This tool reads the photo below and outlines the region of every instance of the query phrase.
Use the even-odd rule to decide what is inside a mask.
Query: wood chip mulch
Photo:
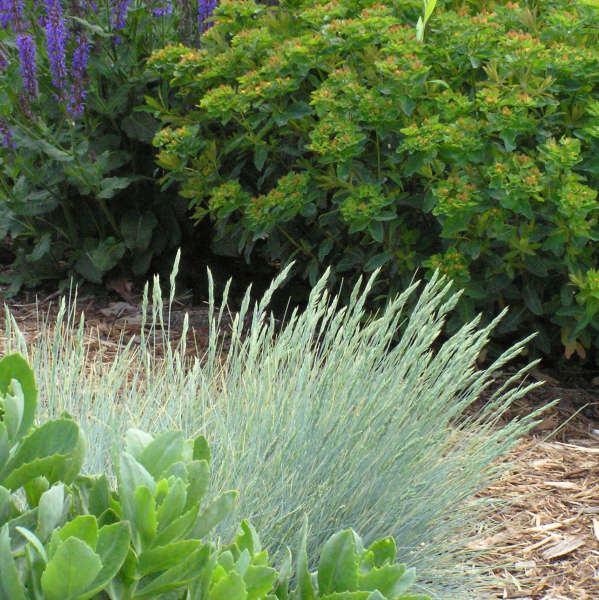
[[[507,501],[507,506],[493,514],[486,525],[490,535],[484,535],[473,545],[474,549],[486,551],[478,563],[491,567],[499,582],[489,587],[489,598],[529,600],[599,600],[599,434],[593,399],[599,395],[578,389],[569,390],[547,384],[541,393],[562,399],[559,404],[549,409],[542,423],[528,436],[522,440],[506,460],[512,462],[512,468],[502,479],[489,487],[480,495]],[[520,402],[517,411],[531,410],[539,405],[532,396]]]

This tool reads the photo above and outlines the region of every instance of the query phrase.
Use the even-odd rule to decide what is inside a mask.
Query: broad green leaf
[[[41,586],[46,600],[73,600],[88,590],[90,585],[102,568],[102,563],[98,555],[84,542],[80,538],[71,537],[59,546],[43,573],[41,579]]]
[[[424,22],[426,23],[430,18],[433,12],[436,5],[437,0],[424,0]]]
[[[207,491],[210,479],[210,469],[207,460],[193,460],[187,464],[189,483],[187,490],[187,498],[185,510],[187,510],[194,506],[199,506]]]
[[[199,461],[203,460],[209,463],[211,458],[209,445],[205,437],[200,435],[194,439],[193,446],[193,459]]]
[[[391,563],[395,560],[396,552],[396,547],[395,542],[392,536],[388,536],[375,541],[367,550],[373,552],[374,558],[374,565],[377,567],[381,567],[386,563]]]
[[[386,565],[380,568],[374,567],[366,573],[358,577],[358,589],[367,591],[379,590],[385,597],[394,598],[408,590],[412,583],[409,576],[404,580],[404,576],[406,572],[406,567],[402,564],[395,564],[393,565]]]
[[[64,151],[51,144],[43,139],[36,140],[36,141],[42,151],[49,157],[57,161],[62,162],[72,162],[74,158],[73,154]]]
[[[373,239],[378,243],[382,243],[384,235],[384,231],[383,222],[375,220],[369,223],[368,227],[368,231]],[[375,266],[370,270],[374,270]]]
[[[95,482],[89,490],[88,503],[88,508],[90,513],[98,517],[108,509],[110,504],[110,492],[107,479],[105,475],[102,475],[97,478]]]
[[[252,556],[262,551],[262,549],[259,537],[254,527],[245,519],[241,522],[235,542],[238,547],[242,552],[246,548]]]
[[[0,526],[4,525],[9,520],[15,517],[19,512],[18,508],[12,495],[9,490],[1,486],[0,487]]]
[[[132,211],[126,213],[121,217],[120,228],[125,243],[130,250],[146,251],[151,241],[152,233],[158,222],[156,216],[151,212],[147,211],[142,213]]]
[[[135,181],[135,177],[107,177],[102,180],[100,184],[100,192],[96,194],[96,198],[101,199],[109,199],[115,196],[119,192],[126,188]]]
[[[97,283],[101,283],[103,275],[111,269],[116,266],[126,252],[126,245],[111,236],[100,241],[96,240],[89,240],[74,266],[76,270],[88,280]]]
[[[50,487],[48,480],[43,476],[39,476],[30,480],[24,484],[23,489],[24,489],[29,506],[34,507],[38,506],[40,500],[43,493],[47,491]]]
[[[208,546],[203,546],[190,554],[178,565],[166,571],[157,578],[150,577],[147,584],[144,577],[141,581],[133,597],[138,598],[150,596],[157,596],[181,587],[188,584],[201,576],[210,556],[210,550]]]
[[[369,272],[384,266],[387,262],[393,258],[393,253],[389,252],[382,252],[384,253],[377,254],[371,257],[365,264],[363,268],[365,272]]]
[[[46,491],[41,495],[38,507],[38,525],[36,531],[38,537],[43,541],[47,540],[54,529],[61,525],[61,520],[63,515],[65,495],[64,494],[64,485],[58,484]]]
[[[189,534],[197,520],[199,506],[194,506],[173,522],[158,533],[154,542],[155,545],[165,545],[176,541]]]
[[[14,455],[9,459],[0,475],[0,480],[4,479],[4,485],[10,489],[18,489],[26,482],[38,476],[44,476],[50,484],[60,480],[68,483],[81,466],[85,450],[85,444],[78,426],[71,419],[60,419],[48,422],[31,432],[21,443]]]
[[[158,532],[162,531],[167,526],[182,514],[183,514],[186,502],[186,485],[182,479],[176,479],[169,489],[166,495],[159,506],[157,513]]]
[[[263,171],[264,164],[268,155],[268,146],[264,143],[256,145],[254,153],[254,165],[259,172]]]
[[[141,430],[132,428],[125,433],[125,449],[138,461],[145,447],[154,439],[152,435]]]
[[[321,552],[318,571],[318,581],[320,594],[327,594],[333,592],[357,591],[358,575],[358,557],[356,549],[356,544],[353,531],[345,530],[334,534],[325,544]]]
[[[420,18],[419,16],[416,26],[416,39],[418,42],[422,42],[424,38],[424,23],[421,16]]]
[[[151,544],[156,534],[157,526],[155,503],[152,493],[146,486],[141,486],[135,489],[134,496],[134,512],[132,520],[132,525],[140,537],[141,545],[140,549]]]
[[[151,143],[156,133],[160,127],[160,121],[154,118],[147,112],[134,112],[133,114],[129,114],[122,120],[121,125],[127,136],[133,139],[141,141],[147,144]]]
[[[97,594],[106,587],[114,578],[119,571],[124,562],[129,550],[129,544],[130,540],[128,527],[126,522],[121,522],[103,527],[99,530],[96,552],[100,559],[103,566],[89,586],[88,591],[84,594],[79,596],[76,600],[87,600]]]
[[[543,307],[542,302],[536,290],[533,285],[528,284],[522,286],[522,297],[527,308],[534,314],[538,316],[543,314]]]
[[[277,578],[277,574],[276,570],[270,567],[249,565],[247,568],[243,577],[247,592],[247,600],[258,600],[272,590]]]
[[[248,598],[244,581],[240,575],[234,571],[221,578],[212,588],[208,594],[207,600],[245,600]]]
[[[128,452],[122,452],[119,458],[118,485],[119,495],[124,518],[131,521],[134,521],[134,510],[133,499],[135,490],[140,486],[146,486],[153,495],[155,490],[156,484],[149,472]]]
[[[319,600],[379,600],[383,597],[379,594],[377,595],[376,591],[372,593],[371,592],[357,591],[347,591],[345,592],[335,592],[321,596],[319,596]]]
[[[2,422],[0,422],[0,473],[4,467],[9,456],[11,446],[8,439],[8,433],[5,424]]]
[[[23,527],[17,526],[14,530],[25,538],[37,552],[46,564],[48,561],[48,557],[44,547],[42,543],[38,537],[34,533],[27,529]]]
[[[1,594],[0,598],[3,600],[26,600],[25,591],[19,577],[18,571],[11,551],[8,525],[4,525],[0,531],[0,590]]]
[[[35,413],[37,405],[37,389],[35,383],[35,378],[32,370],[25,359],[17,354],[6,356],[0,361],[0,395],[6,396],[11,380],[15,379],[19,382],[24,400],[24,405],[23,414],[18,434],[20,438],[27,433],[33,423]]]
[[[143,552],[139,555],[137,568],[138,572],[141,576],[169,569],[184,561],[187,556],[201,546],[201,540],[185,540],[150,549]]]
[[[79,515],[72,520],[68,522],[60,529],[54,532],[50,541],[49,548],[49,554],[51,559],[61,543],[72,537],[75,537],[83,541],[94,551],[96,547],[98,538],[98,527],[96,518],[91,515]]]
[[[19,380],[13,379],[10,384],[8,390],[3,399],[3,405],[4,411],[3,420],[7,430],[9,440],[16,441],[19,430],[22,422],[24,411],[24,397]]]
[[[209,532],[222,520],[229,515],[234,508],[237,496],[237,492],[233,491],[227,491],[222,494],[211,503],[199,516],[193,530],[191,537],[195,539],[200,539]]]
[[[181,460],[184,440],[183,433],[179,431],[167,431],[155,437],[153,441],[146,446],[139,457],[139,461],[156,480],[173,464]]]
[[[294,595],[294,600],[315,600],[315,595],[308,566],[307,549],[308,521],[307,516],[304,516],[303,524],[300,535],[300,548],[297,556],[296,571],[296,587]]]

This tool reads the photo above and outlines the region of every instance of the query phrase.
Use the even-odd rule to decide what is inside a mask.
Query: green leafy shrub
[[[155,137],[159,165],[168,170],[167,182],[179,182],[181,195],[188,199],[196,221],[210,216],[220,240],[213,246],[217,252],[238,252],[275,265],[294,259],[312,284],[330,264],[334,277],[354,281],[358,274],[383,267],[377,290],[386,297],[407,285],[415,269],[424,266],[429,278],[435,269],[447,274],[465,291],[451,325],[453,329],[481,310],[488,317],[509,304],[516,307],[497,329],[496,335],[539,333],[535,348],[556,357],[563,340],[566,357],[599,345],[599,285],[597,277],[599,113],[598,51],[599,9],[595,3],[548,1],[532,9],[515,4],[493,3],[493,13],[468,2],[455,11],[447,3],[428,20],[426,43],[417,41],[415,24],[422,15],[420,2],[372,0],[282,1],[278,10],[263,10],[251,1],[228,0],[216,10],[216,25],[203,38],[200,50],[172,45],[154,53],[149,64],[176,93],[166,105],[147,100],[165,126]]]
[[[223,494],[201,509],[209,481],[209,448],[203,436],[185,441],[181,432],[166,432],[154,437],[134,428],[128,432],[117,470],[118,490],[110,490],[105,474],[93,477],[79,475],[85,448],[79,427],[71,420],[50,421],[38,428],[32,426],[38,396],[32,370],[20,355],[8,355],[0,361],[0,533],[0,597],[12,600],[65,600],[154,598],[228,600],[333,599],[348,591],[354,599],[428,600],[424,595],[406,595],[415,578],[413,570],[395,563],[395,544],[392,538],[384,538],[365,550],[358,535],[349,530],[333,535],[323,548],[317,574],[308,572],[305,527],[298,559],[295,590],[290,591],[290,558],[281,574],[271,567],[254,528],[244,520],[233,543],[223,548],[206,538],[215,525],[232,510],[235,492]],[[27,505],[24,509],[15,492],[22,488],[27,492]]]
[[[402,559],[417,571],[421,591],[448,600],[486,597],[479,587],[488,580],[473,566],[470,545],[493,502],[472,497],[509,467],[503,458],[536,421],[539,410],[507,423],[501,417],[511,404],[537,385],[521,383],[527,367],[513,376],[479,408],[473,406],[510,360],[521,352],[527,340],[516,345],[484,371],[476,363],[498,319],[483,329],[472,322],[442,344],[437,341],[460,296],[448,294],[449,282],[437,279],[423,287],[414,284],[375,318],[366,318],[365,305],[376,280],[373,276],[363,288],[356,286],[347,305],[326,293],[326,277],[315,286],[306,309],[293,312],[279,328],[269,312],[269,301],[289,272],[284,272],[252,308],[248,289],[240,312],[227,324],[227,295],[218,302],[210,296],[208,348],[197,359],[186,345],[186,321],[179,343],[170,334],[168,314],[177,306],[163,301],[156,278],[151,301],[146,295],[139,345],[125,340],[120,348],[87,352],[88,335],[73,306],[62,305],[57,322],[44,322],[35,343],[28,345],[10,314],[6,319],[7,351],[28,352],[39,382],[45,415],[52,417],[66,411],[74,415],[90,442],[88,467],[92,473],[105,470],[113,450],[131,426],[155,433],[178,428],[188,437],[204,434],[213,454],[211,482],[215,495],[234,488],[240,491],[238,506],[215,530],[223,539],[230,540],[243,517],[249,519],[261,534],[265,547],[278,559],[298,538],[303,513],[308,515],[313,532],[307,545],[311,568],[315,568],[319,549],[335,531],[354,528],[368,545],[387,534],[396,537]],[[232,329],[227,345],[219,333],[224,327]],[[419,296],[408,319],[406,311],[412,297]],[[392,344],[401,322],[405,325],[396,346]],[[169,288],[174,295],[174,272]]]

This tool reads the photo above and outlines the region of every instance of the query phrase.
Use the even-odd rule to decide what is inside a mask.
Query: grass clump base
[[[28,354],[39,382],[41,403],[49,418],[67,410],[80,424],[90,442],[89,471],[101,471],[124,433],[131,426],[155,433],[170,429],[180,429],[186,437],[205,436],[213,452],[211,486],[216,495],[230,489],[240,490],[238,506],[217,530],[228,539],[242,515],[254,524],[270,553],[279,554],[296,539],[305,513],[313,528],[307,556],[316,556],[316,549],[336,531],[353,526],[367,545],[387,534],[395,536],[402,559],[417,569],[419,590],[439,598],[471,598],[481,583],[479,573],[469,567],[468,543],[475,535],[486,505],[471,500],[474,494],[506,468],[498,459],[534,424],[539,411],[503,425],[498,421],[509,405],[536,385],[521,385],[524,368],[497,390],[479,411],[470,408],[507,362],[522,352],[528,339],[516,344],[485,370],[477,369],[476,360],[501,316],[480,330],[474,320],[433,350],[445,320],[459,300],[446,279],[435,277],[423,289],[415,282],[375,317],[366,318],[364,305],[377,273],[362,286],[358,282],[346,306],[326,290],[326,275],[315,285],[305,311],[294,310],[279,331],[267,309],[272,296],[287,274],[283,271],[260,300],[252,304],[249,289],[233,321],[230,346],[225,355],[218,334],[228,296],[225,288],[220,309],[210,295],[210,341],[204,356],[186,360],[185,334],[178,346],[172,349],[159,283],[155,279],[147,332],[138,347],[124,341],[114,358],[86,353],[83,318],[76,327],[74,306],[62,305],[57,324],[42,323],[40,336],[29,348],[7,310],[6,320],[8,350]],[[409,317],[404,311],[409,297],[419,295]],[[163,333],[160,353],[152,342],[159,330]],[[173,301],[175,274],[173,270],[168,307]],[[145,315],[150,303],[147,287],[142,308]],[[399,342],[392,342],[402,324]]]

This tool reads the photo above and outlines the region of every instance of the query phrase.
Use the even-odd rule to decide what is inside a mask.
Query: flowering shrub
[[[35,285],[45,278],[56,278],[71,268],[87,280],[100,283],[105,274],[118,266],[134,275],[144,275],[155,258],[179,245],[185,205],[172,194],[162,192],[154,179],[152,138],[159,124],[150,114],[134,110],[143,103],[144,95],[156,91],[156,78],[145,73],[145,61],[152,50],[178,38],[191,43],[208,27],[215,0],[185,0],[178,6],[171,0],[0,0],[0,223],[0,239],[11,235],[16,258],[10,278],[13,293],[23,284]]]
[[[566,354],[584,356],[593,343],[593,331],[599,327],[599,289],[595,270],[598,208],[599,86],[597,33],[599,6],[553,0],[534,11],[514,3],[497,3],[493,12],[479,10],[475,4],[452,11],[450,2],[429,18],[424,43],[417,39],[416,23],[422,16],[421,2],[368,0],[283,0],[277,9],[264,9],[251,1],[226,0],[215,11],[215,26],[205,35],[200,50],[174,44],[155,52],[148,64],[178,94],[165,103],[147,101],[166,126],[155,136],[159,165],[168,170],[167,182],[177,182],[197,221],[209,215],[220,238],[213,248],[222,252],[239,251],[274,264],[297,260],[303,276],[313,282],[328,264],[347,281],[381,266],[385,275],[379,288],[384,297],[406,285],[416,267],[424,267],[429,278],[435,268],[450,275],[465,291],[454,327],[482,309],[488,316],[508,304],[514,307],[500,327],[502,335],[540,330],[535,348],[553,354],[564,340]]]

